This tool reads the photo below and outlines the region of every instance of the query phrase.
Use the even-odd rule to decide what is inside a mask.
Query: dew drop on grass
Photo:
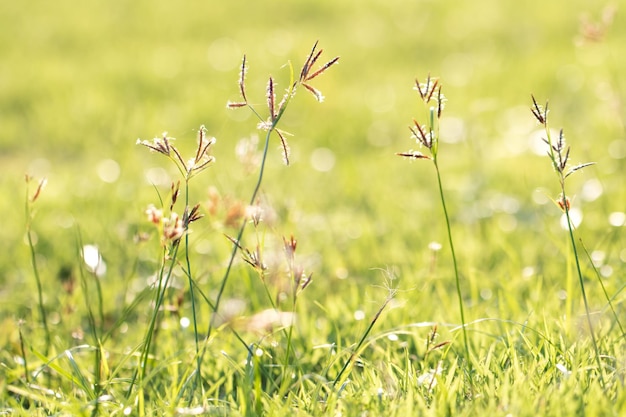
[[[399,339],[398,335],[394,333],[392,333],[387,336],[388,340],[392,341],[393,342],[398,341]]]
[[[180,324],[183,329],[185,329],[189,327],[190,325],[190,319],[187,317],[182,317],[180,320]]]
[[[557,293],[557,297],[561,300],[566,300],[567,298],[567,292],[564,290],[559,290]]]

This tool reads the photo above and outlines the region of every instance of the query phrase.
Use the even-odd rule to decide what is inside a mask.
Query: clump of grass
[[[267,116],[263,117],[260,111],[249,101],[245,83],[247,71],[247,59],[244,55],[240,69],[238,81],[240,100],[233,102],[229,101],[226,106],[230,109],[248,108],[259,120],[257,128],[266,132],[260,166],[256,184],[249,200],[249,206],[255,205],[262,184],[270,141],[273,133],[278,137],[282,151],[284,164],[289,165],[290,161],[290,149],[286,137],[291,134],[278,128],[279,123],[290,104],[297,91],[302,88],[311,93],[319,103],[325,99],[320,91],[311,85],[311,81],[323,74],[332,66],[338,62],[339,57],[334,58],[315,69],[323,50],[317,48],[319,42],[316,42],[307,56],[298,76],[295,79],[293,66],[289,62],[290,78],[288,86],[280,102],[276,102],[276,95],[277,83],[271,75],[268,80],[266,91]],[[226,270],[220,284],[213,306],[213,313],[217,314],[236,254],[240,247],[240,243],[249,219],[244,217],[237,235],[233,240],[233,247]],[[212,322],[207,333],[207,339],[210,338],[213,328]]]
[[[189,184],[191,179],[214,163],[215,159],[210,152],[217,139],[207,136],[207,129],[202,126],[198,129],[196,153],[186,161],[174,144],[174,140],[165,133],[159,138],[155,138],[151,141],[138,140],[137,143],[169,158],[176,166],[184,182],[184,203],[183,214],[179,215],[174,209],[180,194],[180,181],[172,184],[169,208],[165,209],[168,215],[164,215],[164,208],[158,208],[152,205],[145,211],[149,221],[155,225],[159,232],[162,255],[156,281],[156,290],[153,310],[142,348],[138,369],[133,378],[128,391],[129,395],[138,377],[140,389],[143,389],[142,381],[146,373],[147,364],[156,330],[158,326],[158,319],[175,266],[179,263],[179,248],[184,241],[184,265],[183,270],[188,279],[191,304],[197,363],[196,372],[197,382],[200,382],[200,372],[201,364],[195,292],[196,285],[193,277],[189,255],[189,225],[203,217],[200,211],[200,203],[190,207]]]
[[[576,271],[585,308],[586,318],[595,355],[595,359],[598,369],[598,373],[601,385],[605,387],[601,358],[597,343],[595,334],[590,315],[591,315],[582,271],[576,241],[574,235],[574,225],[570,216],[571,202],[566,191],[566,179],[572,174],[586,167],[594,164],[594,162],[581,163],[573,166],[569,166],[570,147],[566,145],[563,129],[560,129],[558,138],[554,139],[552,136],[548,121],[548,115],[549,111],[547,101],[545,106],[540,106],[532,95],[532,105],[531,110],[533,115],[539,124],[543,126],[546,136],[543,140],[548,146],[547,154],[551,162],[559,182],[560,193],[556,201],[559,208],[564,212],[567,223],[567,228],[575,262]]]
[[[461,323],[466,360],[469,366],[471,381],[472,362],[467,334],[463,296],[461,288],[461,281],[451,228],[451,224],[442,183],[442,178],[439,163],[440,121],[447,100],[442,92],[442,87],[438,78],[434,78],[429,75],[425,82],[415,81],[414,88],[418,93],[427,113],[427,121],[424,125],[414,119],[410,127],[411,137],[415,139],[420,148],[425,148],[429,154],[425,154],[420,151],[410,150],[406,152],[397,153],[397,155],[414,160],[431,160],[436,172],[437,183],[447,231],[448,243],[450,247],[455,276],[455,280]]]

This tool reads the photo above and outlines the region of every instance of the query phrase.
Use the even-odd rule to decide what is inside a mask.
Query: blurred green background
[[[574,162],[598,161],[572,178],[569,185],[576,206],[585,213],[581,234],[595,253],[613,291],[621,285],[626,258],[622,228],[610,225],[609,215],[626,211],[624,112],[626,20],[618,8],[600,38],[591,41],[591,23],[604,31],[603,16],[611,15],[611,3],[591,1],[407,1],[403,0],[174,2],[170,1],[31,1],[0,4],[0,193],[0,211],[5,220],[0,232],[0,302],[11,316],[26,306],[34,287],[24,235],[24,173],[50,180],[36,207],[37,252],[46,288],[54,288],[63,270],[77,263],[77,225],[83,242],[98,245],[108,266],[107,285],[114,294],[118,284],[137,277],[136,260],[158,255],[154,245],[136,246],[132,238],[138,231],[150,231],[142,211],[159,200],[151,183],[160,178],[159,190],[165,195],[176,172],[168,161],[135,145],[136,138],[149,139],[167,130],[188,153],[194,148],[196,131],[202,123],[216,139],[216,165],[193,181],[192,201],[206,203],[208,187],[215,186],[222,195],[247,201],[254,185],[255,175],[245,174],[233,151],[239,139],[254,135],[257,121],[244,109],[227,111],[225,103],[238,98],[237,77],[242,55],[249,57],[248,95],[263,110],[265,85],[271,73],[282,89],[288,84],[288,61],[298,68],[317,39],[327,60],[340,54],[340,63],[314,82],[327,98],[321,105],[301,91],[284,116],[282,128],[292,133],[292,166],[282,166],[277,140],[272,150],[262,192],[280,216],[273,228],[278,235],[294,234],[316,280],[310,290],[323,300],[329,288],[354,296],[354,303],[368,305],[369,284],[383,281],[377,268],[393,268],[400,277],[400,288],[420,290],[419,303],[431,300],[429,281],[451,278],[447,246],[439,253],[442,273],[432,278],[429,241],[446,242],[433,169],[428,163],[409,163],[394,154],[416,147],[406,127],[421,110],[413,84],[416,77],[440,76],[448,101],[442,126],[441,160],[463,275],[470,278],[472,298],[486,303],[498,289],[524,287],[524,279],[545,277],[549,301],[562,289],[562,261],[567,242],[558,222],[560,212],[548,201],[557,195],[558,185],[547,158],[536,154],[537,126],[529,110],[531,92],[541,101],[550,99],[552,128],[564,127]],[[194,261],[208,289],[217,284],[230,243],[209,217],[193,227]]]

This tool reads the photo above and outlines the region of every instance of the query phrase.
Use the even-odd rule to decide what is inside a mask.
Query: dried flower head
[[[186,207],[183,222],[186,227],[190,224],[204,217],[204,215],[200,213],[200,204],[198,203],[189,210]]]
[[[439,78],[431,78],[430,73],[425,82],[421,83],[416,78],[414,89],[417,90],[421,98],[425,103],[429,103],[435,94],[440,88],[439,83]]]
[[[276,120],[277,116],[275,105],[275,86],[273,78],[269,77],[267,88],[267,102],[269,111],[270,119],[273,123]]]
[[[296,248],[297,248],[297,240],[293,237],[295,236],[291,235],[290,239],[283,238],[284,247],[288,262],[291,263],[294,261]]]
[[[163,237],[167,240],[174,242],[180,239],[183,235],[185,231],[183,220],[179,217],[177,213],[172,212],[169,218],[162,218],[163,228]]]
[[[38,199],[41,194],[41,193],[47,184],[47,177],[46,179],[45,177],[40,180],[36,189],[34,193],[29,199],[30,202],[33,203]],[[27,184],[32,180],[32,177],[27,174],[25,176],[25,180]]]
[[[416,79],[413,89],[417,91],[429,114],[428,125],[420,124],[417,120],[413,119],[413,125],[409,126],[411,136],[420,146],[429,150],[431,156],[427,156],[421,152],[410,150],[406,152],[397,153],[398,156],[402,156],[411,159],[427,159],[436,160],[438,148],[438,122],[445,107],[447,100],[442,92],[442,88],[438,78],[434,78],[429,75],[424,83]]]
[[[549,110],[548,109],[548,102],[546,101],[545,107],[538,104],[534,96],[535,95],[531,95],[533,103],[531,110],[537,121],[542,125],[547,126],[547,118]]]
[[[339,60],[339,56],[334,58],[314,71],[313,68],[322,54],[323,50],[317,50],[318,41],[316,42],[307,57],[300,71],[299,78],[294,81],[292,72],[292,81],[286,90],[280,102],[276,106],[276,83],[273,77],[269,77],[265,93],[268,111],[268,117],[264,120],[256,110],[249,104],[245,87],[245,78],[247,71],[247,60],[245,54],[240,68],[238,81],[239,91],[242,101],[228,102],[227,107],[231,109],[245,107],[249,107],[260,120],[256,127],[260,130],[263,130],[269,133],[276,132],[281,142],[284,164],[289,165],[290,150],[286,137],[289,134],[281,130],[277,129],[277,125],[288,104],[295,94],[298,87],[301,86],[313,94],[317,101],[323,101],[324,97],[320,91],[308,83],[325,72]],[[293,70],[290,63],[289,67]]]
[[[409,150],[408,152],[402,152],[396,153],[396,155],[404,157],[411,159],[433,159],[429,156],[425,155],[422,153],[418,151]]]
[[[543,125],[548,137],[542,139],[548,146],[548,155],[552,162],[553,167],[558,174],[562,182],[571,174],[581,169],[596,163],[593,162],[583,163],[575,166],[566,171],[567,165],[569,161],[570,151],[570,147],[566,145],[566,141],[563,129],[559,130],[559,137],[555,140],[551,138],[547,120],[548,108],[548,103],[543,107],[538,104],[534,96],[531,95],[533,104],[530,110],[539,123]]]
[[[148,221],[156,225],[160,225],[163,217],[163,212],[161,209],[157,209],[154,205],[150,204],[146,210],[145,212],[147,216]]]
[[[560,194],[557,200],[557,203],[560,208],[563,212],[569,212],[571,208],[571,202],[569,198],[570,197],[565,196],[562,194]]]
[[[251,251],[246,248],[243,249],[243,260],[252,266],[256,270],[261,273],[266,271],[268,269],[267,265],[263,262],[260,248],[258,245],[254,251]]]
[[[433,132],[427,129],[425,125],[421,125],[416,121],[414,120],[415,129],[409,125],[409,130],[411,131],[412,135],[420,146],[423,146],[429,149],[432,149],[433,143]]]
[[[193,172],[199,172],[215,161],[215,157],[209,154],[211,147],[216,143],[216,139],[213,137],[207,137],[207,130],[203,124],[198,130],[197,139],[197,148],[195,157],[188,162],[187,171],[190,175]]]
[[[579,35],[576,40],[576,43],[580,45],[585,42],[600,42],[604,39],[607,32],[613,23],[614,17],[617,11],[617,7],[613,4],[609,4],[603,8],[600,19],[593,21],[587,14],[580,17]]]
[[[176,138],[168,137],[165,131],[160,138],[154,138],[152,142],[145,140],[137,139],[137,144],[147,147],[152,151],[160,153],[169,157],[177,165],[179,169],[185,176],[188,179],[195,174],[201,171],[215,161],[215,158],[209,154],[210,147],[216,142],[216,138],[207,138],[206,133],[206,128],[202,125],[198,132],[198,144],[195,156],[185,161],[176,147],[172,143]]]

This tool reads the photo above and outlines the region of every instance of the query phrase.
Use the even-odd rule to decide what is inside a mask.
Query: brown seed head
[[[533,114],[539,123],[545,126],[547,124],[548,108],[548,102],[546,101],[545,107],[538,104],[533,94],[531,96],[533,103],[531,110]]]

